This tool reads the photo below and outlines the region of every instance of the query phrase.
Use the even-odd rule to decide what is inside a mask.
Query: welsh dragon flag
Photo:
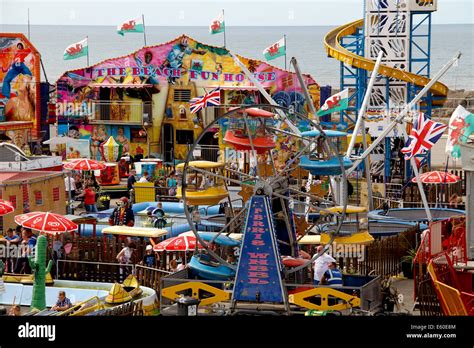
[[[217,18],[213,19],[209,27],[209,30],[211,34],[216,34],[224,32],[225,30],[224,11],[222,10]]]
[[[124,36],[125,33],[143,33],[144,31],[143,17],[139,17],[137,18],[128,20],[117,26],[117,33],[120,35]]]
[[[348,89],[344,89],[344,90],[328,98],[318,111],[316,116],[323,116],[335,112],[347,109],[348,107],[349,94]]]
[[[463,106],[459,105],[455,110],[452,115],[449,122],[448,135],[446,146],[446,154],[451,156],[453,158],[457,159],[461,157],[461,153],[460,146],[461,143],[466,143],[470,135],[474,133],[474,115],[464,108]]]
[[[285,38],[283,37],[277,42],[270,46],[266,48],[263,52],[264,55],[266,60],[271,60],[277,58],[286,54],[286,47]]]
[[[64,52],[63,59],[66,60],[75,59],[80,57],[85,56],[88,54],[88,43],[87,38],[83,40],[76,43],[72,44],[66,48]]]

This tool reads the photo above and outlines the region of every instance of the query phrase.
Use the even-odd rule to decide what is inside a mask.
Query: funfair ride
[[[390,116],[396,116],[393,112],[400,112],[400,108],[410,102],[419,91],[430,82],[431,46],[431,17],[433,12],[437,10],[437,0],[364,0],[364,18],[341,26],[330,31],[323,40],[328,55],[340,61],[340,73],[341,89],[350,88],[350,108],[341,112],[339,122],[350,130],[356,122],[359,112],[363,105],[363,99],[369,83],[368,73],[374,70],[375,62],[379,52],[383,52],[382,62],[367,105],[367,112],[364,116],[373,136],[378,136],[381,128],[385,127],[390,121]],[[388,181],[392,176],[410,177],[410,167],[394,169],[394,164],[397,159],[392,157],[392,149],[399,143],[396,139],[404,136],[395,129],[384,137],[384,163],[383,178]],[[417,107],[429,117],[433,107],[441,107],[447,98],[448,87],[439,81],[430,86],[428,94],[424,95]]]
[[[196,140],[188,153],[185,163],[181,165],[183,171],[181,186],[178,190],[178,195],[189,209],[185,210],[186,217],[196,237],[204,247],[205,259],[210,259],[235,271],[237,267],[229,263],[211,249],[196,228],[200,219],[197,205],[203,203],[202,198],[207,197],[209,190],[227,192],[227,198],[214,196],[212,201],[205,202],[212,205],[225,203],[225,213],[222,217],[222,227],[210,242],[217,240],[220,236],[243,231],[249,210],[249,203],[253,195],[268,197],[279,252],[284,256],[299,258],[298,239],[316,228],[314,223],[309,223],[304,230],[296,232],[296,221],[300,217],[305,218],[305,213],[324,213],[343,223],[345,212],[345,205],[338,211],[329,208],[336,206],[334,199],[328,195],[301,190],[303,178],[308,176],[308,170],[317,175],[338,175],[345,176],[344,172],[348,159],[344,161],[334,143],[318,125],[300,114],[283,107],[265,104],[234,108],[210,124]],[[201,161],[194,157],[208,133],[216,134],[216,128],[220,130],[225,149],[221,150],[222,157],[230,151],[234,152],[236,159],[247,159],[250,165],[235,166],[230,163]],[[242,204],[232,196],[229,187],[241,187]],[[288,121],[297,129],[306,128],[315,130],[297,134],[287,125]],[[278,115],[277,110],[285,112],[285,120]],[[335,228],[332,236],[336,237],[339,228]],[[299,265],[308,265],[311,260],[307,260]],[[293,273],[293,269],[287,269],[285,273]],[[204,258],[199,251],[197,258]]]

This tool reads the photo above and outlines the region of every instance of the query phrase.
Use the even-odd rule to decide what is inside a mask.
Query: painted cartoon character
[[[5,106],[5,114],[7,121],[30,121],[34,117],[35,113],[35,87],[26,81],[23,82],[24,76],[18,78],[19,84],[17,91],[17,96],[12,98],[8,99]]]
[[[189,55],[193,53],[203,55],[207,52],[201,50],[197,50],[190,47],[188,42],[188,38],[182,37],[179,43],[173,46],[169,52],[165,61],[161,67],[162,69],[166,67],[174,69],[181,69],[183,64],[183,58],[187,55]],[[174,84],[179,77],[170,76],[167,81],[171,84]]]
[[[19,131],[14,131],[12,130],[7,132],[7,137],[8,135],[10,139],[12,139],[13,144],[17,146],[17,147],[21,149],[24,146],[25,142],[25,138],[23,132],[24,131],[17,130]]]
[[[117,130],[117,135],[115,138],[118,143],[122,144],[123,148],[122,149],[122,153],[128,153],[130,149],[129,139],[124,135],[124,128],[122,127],[118,127]]]
[[[23,44],[21,42],[17,44],[17,50],[14,55],[12,64],[8,70],[4,70],[2,66],[2,72],[7,73],[3,81],[2,92],[3,96],[8,100],[11,96],[11,83],[19,74],[26,75],[32,77],[32,73],[29,68],[25,64],[25,60],[27,56],[31,53],[31,49],[25,49]]]
[[[98,135],[100,142],[105,142],[108,138],[108,136],[107,131],[104,125],[99,125],[98,131]]]
[[[81,155],[79,151],[75,149],[71,146],[69,148],[69,153],[67,154],[67,158],[70,159],[74,159],[81,158]]]
[[[98,130],[98,136],[97,138],[99,142],[99,145],[97,146],[101,147],[99,146],[106,141],[107,141],[108,137],[107,131],[104,125],[99,125]],[[100,158],[100,154],[99,152],[99,156]]]
[[[90,144],[92,159],[97,159],[97,155],[99,152],[99,147],[101,142],[100,139],[97,126],[93,126],[90,139],[91,141],[91,146]]]
[[[151,63],[153,59],[153,53],[150,51],[146,51],[144,55],[144,63],[139,57],[137,53],[133,55],[138,67],[142,69],[146,66],[149,72],[150,72],[148,76],[144,75],[140,75],[140,79],[143,84],[151,84],[154,86],[150,93],[159,93],[160,91],[159,81],[156,73],[156,69]]]
[[[79,128],[76,126],[70,126],[68,132],[68,136],[74,139],[79,139],[81,134],[80,133]]]

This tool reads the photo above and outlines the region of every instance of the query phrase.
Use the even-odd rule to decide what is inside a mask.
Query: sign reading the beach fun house
[[[101,68],[94,69],[95,75],[99,78],[108,76],[115,77],[126,76],[129,74],[133,76],[140,76],[144,77],[148,76],[159,77],[166,77],[181,78],[186,71],[180,68],[161,68],[150,65],[142,67],[137,66],[129,67],[129,70],[123,67]],[[192,80],[217,81],[232,82],[243,82],[246,78],[245,74],[241,73],[229,73],[218,71],[209,71],[189,70],[189,79]],[[258,72],[253,75],[260,82],[268,82],[276,80],[276,72]]]
[[[250,202],[245,229],[245,233],[238,268],[233,295],[233,301],[265,302],[284,303],[284,294],[281,276],[281,271],[282,267],[277,247],[270,206],[267,197],[263,196],[253,196]]]

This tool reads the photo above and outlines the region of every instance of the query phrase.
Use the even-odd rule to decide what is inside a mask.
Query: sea
[[[262,50],[277,41],[285,34],[287,38],[287,66],[292,56],[296,57],[303,72],[311,75],[321,86],[328,85],[338,88],[340,81],[340,64],[334,59],[327,57],[323,43],[324,36],[334,27],[323,26],[266,27],[262,26],[231,26],[226,28],[226,48],[245,57],[264,60]],[[45,72],[42,79],[54,83],[65,71],[86,66],[87,62],[85,57],[72,60],[62,60],[64,50],[68,45],[89,37],[89,61],[91,65],[106,59],[126,55],[144,46],[144,38],[142,34],[127,34],[122,37],[116,33],[116,27],[108,26],[65,26],[31,25],[30,30],[30,39],[42,55]],[[454,25],[433,25],[431,47],[431,75],[435,74],[443,65],[459,51],[463,54],[457,66],[449,70],[441,80],[451,89],[474,90],[474,24],[458,24]],[[207,27],[177,26],[170,27],[160,26],[150,26],[146,28],[146,45],[157,45],[171,40],[183,34],[210,45],[223,46],[223,34],[210,35]],[[0,25],[0,32],[21,32],[28,35],[27,25]],[[282,57],[269,62],[284,69],[286,60]]]

